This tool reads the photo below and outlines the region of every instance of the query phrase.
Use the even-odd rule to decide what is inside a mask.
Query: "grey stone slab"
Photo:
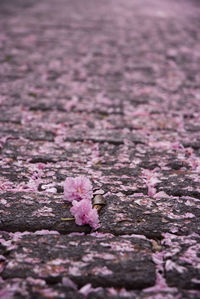
[[[50,283],[56,283],[61,282],[63,277],[68,277],[80,286],[84,286],[89,281],[95,287],[124,287],[128,289],[140,289],[144,287],[152,286],[155,282],[155,271],[153,262],[151,258],[151,243],[144,239],[135,238],[130,236],[122,237],[115,237],[111,235],[105,235],[101,234],[96,236],[86,235],[76,235],[75,233],[70,236],[64,236],[54,232],[40,231],[42,232],[30,233],[26,232],[21,234],[20,233],[10,234],[11,238],[1,244],[5,251],[3,254],[10,253],[7,257],[2,275],[3,279],[8,279],[16,277],[21,278],[32,277],[36,279],[42,279]]]

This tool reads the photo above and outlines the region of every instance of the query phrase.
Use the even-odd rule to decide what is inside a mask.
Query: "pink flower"
[[[89,224],[92,228],[96,229],[99,228],[99,220],[97,210],[93,208],[92,207],[91,201],[87,200],[88,199],[84,199],[80,201],[73,201],[72,204],[73,205],[70,210],[71,214],[75,217],[75,221],[77,225],[82,225]]]
[[[92,185],[89,179],[83,176],[81,176],[74,178],[70,177],[66,178],[65,182],[64,183],[64,199],[71,202],[74,200],[80,200],[84,199],[91,200],[92,198],[93,193],[92,190]]]
[[[70,202],[72,202],[72,206],[70,210],[71,214],[75,217],[75,221],[77,225],[83,225],[88,224],[94,229],[95,229],[99,228],[100,224],[99,223],[99,219],[97,210],[92,208],[92,195],[93,197],[92,185],[89,179],[83,176],[81,176],[74,178],[70,177],[65,180],[64,185],[64,199]]]

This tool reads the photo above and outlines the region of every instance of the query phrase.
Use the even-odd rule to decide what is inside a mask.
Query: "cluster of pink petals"
[[[99,219],[98,215],[97,210],[92,207],[92,195],[93,197],[92,185],[89,179],[83,176],[80,176],[75,178],[69,177],[65,180],[64,185],[64,199],[70,202],[72,202],[72,206],[70,210],[71,214],[75,217],[75,221],[77,225],[83,225],[88,224],[94,229],[100,228],[99,227]]]
[[[73,205],[70,210],[71,214],[74,215],[76,224],[79,225],[89,224],[93,229],[95,229],[99,228],[99,219],[98,214],[96,209],[92,208],[92,206],[91,201],[84,199],[80,201],[73,201],[72,204]]]
[[[65,182],[64,183],[64,199],[70,202],[73,202],[73,200],[77,200],[77,201],[85,199],[90,200],[91,200],[93,194],[92,189],[92,185],[89,179],[83,176],[80,176],[75,178],[71,177],[66,178]]]

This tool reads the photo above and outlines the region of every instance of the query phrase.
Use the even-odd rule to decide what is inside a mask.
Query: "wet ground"
[[[134,298],[177,299],[186,298],[195,299],[200,298],[200,79],[200,1],[120,0],[16,0],[9,1],[1,0],[0,5],[0,228],[0,289],[0,298]],[[70,206],[63,199],[63,183],[66,177],[84,175],[92,180],[94,192],[103,194],[107,204],[100,212],[101,227],[95,232],[88,226],[77,226],[74,221],[61,221],[60,217],[70,217]]]

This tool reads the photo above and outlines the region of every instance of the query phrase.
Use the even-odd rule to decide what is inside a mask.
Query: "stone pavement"
[[[200,86],[200,2],[192,0],[39,0],[0,0],[0,232],[0,298],[99,298],[148,298],[163,299],[200,298]],[[63,201],[63,183],[66,177],[81,175],[91,178],[95,193],[102,193],[107,203],[100,213],[101,227],[95,232],[88,226],[78,226],[72,221],[61,221],[61,217],[70,217],[70,205]]]

